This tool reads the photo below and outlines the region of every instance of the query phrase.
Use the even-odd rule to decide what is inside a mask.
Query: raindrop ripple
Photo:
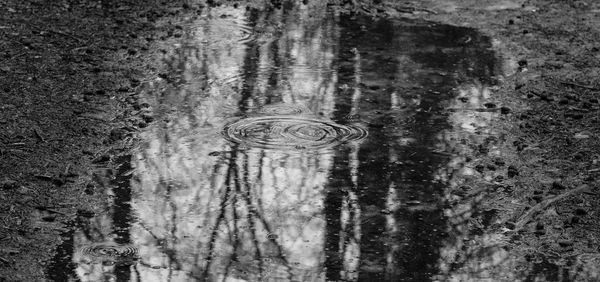
[[[301,116],[258,116],[245,118],[225,126],[223,132],[224,137],[231,142],[250,147],[255,147],[267,149],[318,149],[327,148],[351,141],[356,141],[365,138],[368,134],[366,130],[360,127],[352,125],[343,125],[332,122],[319,119]]]
[[[116,259],[122,262],[129,261],[137,259],[138,255],[138,250],[136,247],[128,245],[120,245],[105,243],[101,243],[99,244],[95,244],[82,247],[79,251],[82,255],[88,256],[92,258],[111,258]]]
[[[285,104],[281,103],[282,104],[273,104],[265,105],[261,107],[256,110],[256,114],[265,115],[297,115],[309,113],[311,111],[303,105],[289,104]]]

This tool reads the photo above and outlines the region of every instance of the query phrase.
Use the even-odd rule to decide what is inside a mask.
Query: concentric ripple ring
[[[301,105],[279,103],[281,104],[273,104],[265,105],[257,109],[256,113],[263,115],[296,115],[305,114],[311,112],[305,106]]]
[[[119,262],[124,262],[131,261],[137,259],[138,255],[138,250],[136,247],[128,245],[120,245],[109,243],[99,243],[97,244],[90,245],[82,247],[78,251],[79,253],[92,259],[113,259]]]
[[[359,140],[365,138],[368,134],[366,130],[360,127],[352,125],[343,125],[324,120],[302,116],[259,116],[245,118],[227,125],[223,130],[224,137],[231,142],[250,147],[255,147],[269,149],[318,149],[332,147],[346,142]]]

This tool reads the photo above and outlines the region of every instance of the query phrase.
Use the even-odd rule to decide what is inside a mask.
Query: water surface
[[[319,3],[284,5],[283,9],[263,11],[223,6],[205,10],[200,16],[183,19],[183,36],[165,42],[165,78],[147,82],[140,88],[144,109],[156,120],[141,134],[142,140],[131,155],[122,156],[109,191],[112,197],[105,214],[78,218],[48,274],[56,281],[108,281],[429,281],[452,268],[443,263],[455,246],[450,221],[445,213],[446,193],[455,175],[464,168],[464,152],[471,142],[493,136],[488,123],[497,113],[484,107],[498,67],[489,39],[470,29],[412,20],[390,20],[338,15]]]

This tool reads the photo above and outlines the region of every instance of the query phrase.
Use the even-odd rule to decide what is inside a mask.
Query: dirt
[[[494,47],[505,62],[504,73],[498,75],[501,84],[494,88],[494,104],[503,114],[493,125],[503,138],[489,139],[472,149],[463,172],[449,189],[447,214],[457,223],[449,232],[463,239],[452,243],[459,251],[444,257],[447,266],[437,280],[474,281],[558,280],[598,281],[600,235],[598,178],[600,174],[599,132],[600,56],[600,4],[592,1],[482,1],[470,0],[374,1],[332,1],[332,6],[343,12],[369,13],[381,17],[411,17],[477,28],[494,39]],[[99,175],[109,175],[115,169],[115,160],[134,144],[138,132],[153,120],[138,100],[136,89],[140,83],[160,76],[160,50],[153,48],[155,42],[178,36],[175,25],[154,25],[157,20],[197,11],[209,3],[190,1],[100,1],[82,0],[34,1],[0,0],[0,145],[0,281],[41,281],[61,239],[76,215],[94,214],[106,199]]]

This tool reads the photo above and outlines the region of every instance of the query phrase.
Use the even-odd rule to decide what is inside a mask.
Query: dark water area
[[[413,20],[391,20],[339,15],[318,4],[285,6],[280,10],[261,11],[221,6],[183,20],[183,36],[164,43],[166,72],[158,79],[144,83],[140,88],[143,109],[156,120],[141,135],[141,142],[130,155],[120,157],[107,191],[111,199],[104,214],[78,217],[47,273],[53,281],[420,281],[441,280],[439,274],[453,269],[443,262],[455,248],[453,226],[446,213],[448,190],[457,174],[465,174],[463,153],[472,141],[494,136],[486,123],[496,112],[483,106],[495,82],[499,64],[489,40],[475,30]]]

